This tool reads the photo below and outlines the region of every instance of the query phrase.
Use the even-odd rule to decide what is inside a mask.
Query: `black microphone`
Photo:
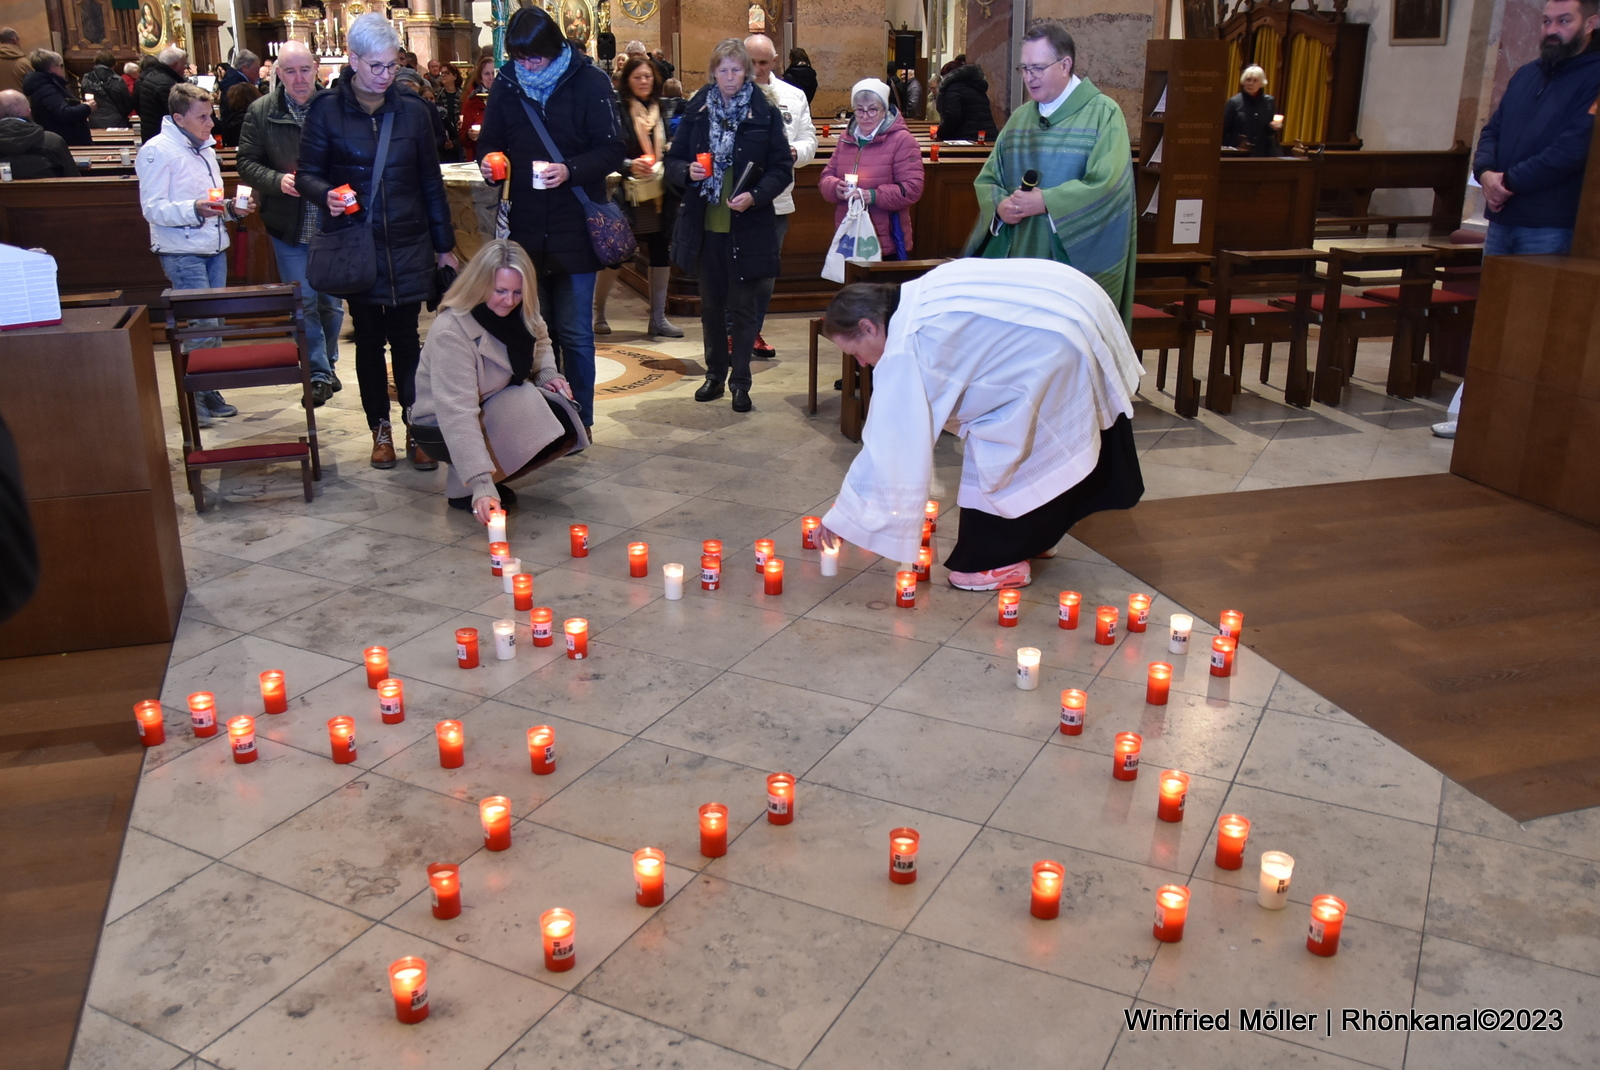
[[[1037,170],[1030,169],[1023,175],[1020,191],[1030,191],[1037,188],[1040,180],[1040,176]]]

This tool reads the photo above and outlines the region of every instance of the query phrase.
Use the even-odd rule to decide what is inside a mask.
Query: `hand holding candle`
[[[486,532],[488,541],[492,548],[495,543],[507,543],[507,522],[506,513],[498,507],[491,506],[489,518],[486,524]]]
[[[820,562],[821,576],[837,576],[839,571],[839,561],[841,549],[841,543],[835,542],[830,545],[822,546],[820,554]]]

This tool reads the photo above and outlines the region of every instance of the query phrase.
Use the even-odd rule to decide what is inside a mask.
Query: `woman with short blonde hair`
[[[1252,156],[1272,157],[1283,154],[1279,142],[1283,125],[1282,120],[1277,114],[1277,104],[1274,98],[1264,92],[1267,82],[1266,71],[1258,65],[1249,65],[1240,73],[1240,92],[1226,103],[1222,144],[1226,148],[1241,150]]]

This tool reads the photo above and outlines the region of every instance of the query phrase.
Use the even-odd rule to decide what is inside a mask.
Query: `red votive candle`
[[[1248,818],[1235,814],[1224,814],[1219,819],[1215,865],[1219,868],[1229,870],[1239,870],[1243,868],[1244,855],[1249,836],[1251,824]]]
[[[1162,942],[1177,942],[1181,941],[1186,920],[1191,890],[1185,886],[1165,885],[1157,890],[1153,930],[1153,935]]]
[[[503,569],[510,559],[510,550],[508,542],[494,542],[489,545],[492,575],[499,577],[503,575]]]
[[[816,540],[816,531],[821,525],[821,518],[814,516],[806,516],[801,518],[802,534],[802,549],[819,549]]]
[[[1033,864],[1032,875],[1030,912],[1033,917],[1046,920],[1058,918],[1061,895],[1064,882],[1064,865],[1051,860],[1041,860]]]
[[[581,660],[587,657],[588,649],[588,620],[581,618],[571,618],[564,621],[563,627],[566,643],[566,657],[573,660]]]
[[[259,674],[259,684],[263,702],[264,714],[281,714],[287,712],[286,675],[280,670],[267,670]]]
[[[998,622],[1001,627],[1014,627],[1018,626],[1020,599],[1020,593],[1013,588],[999,591],[998,598]]]
[[[337,716],[327,722],[329,731],[332,760],[337,764],[350,764],[356,760],[357,750],[354,719],[347,716]]]
[[[1344,920],[1347,910],[1347,903],[1336,896],[1325,894],[1314,896],[1311,904],[1309,928],[1306,946],[1309,951],[1322,957],[1330,957],[1336,954]]]
[[[536,647],[547,647],[553,644],[553,610],[548,607],[534,607],[530,612],[530,625],[532,636],[532,644]]]
[[[531,611],[533,607],[533,596],[534,578],[531,573],[519,572],[512,577],[513,598],[515,611]]]
[[[569,525],[570,552],[572,557],[577,558],[587,557],[589,548],[588,539],[589,530],[586,524]]]
[[[915,606],[917,589],[917,579],[914,571],[897,571],[895,577],[896,599],[896,606],[902,608],[911,608]]]
[[[556,771],[555,732],[554,727],[547,725],[540,725],[529,729],[526,733],[532,771],[536,775],[549,775]]]
[[[1118,608],[1111,606],[1100,606],[1096,612],[1096,622],[1095,643],[1101,645],[1113,645],[1116,640],[1116,634],[1118,615]]]
[[[934,530],[934,526],[931,522],[924,520],[922,528],[920,545],[924,547],[931,547],[931,543]]]
[[[485,849],[496,852],[507,850],[511,845],[511,805],[509,799],[503,796],[491,796],[480,801],[480,818],[485,834]]]
[[[925,506],[925,524],[929,525],[929,529],[930,533],[937,531],[937,523],[940,513],[940,506],[937,500],[929,500]]]
[[[461,893],[459,868],[456,864],[435,863],[428,865],[427,870],[432,900],[432,912],[435,919],[447,920],[459,916],[461,912]]]
[[[795,792],[796,778],[788,773],[775,773],[767,776],[767,819],[770,824],[785,825],[792,822],[795,808]]]
[[[455,634],[458,667],[462,669],[471,669],[479,666],[479,652],[478,631],[474,628],[458,628]]]
[[[227,724],[231,749],[234,762],[238,764],[248,764],[257,760],[258,754],[255,739],[255,717],[243,715],[230,719]]]
[[[1082,735],[1085,721],[1087,700],[1087,693],[1078,689],[1064,689],[1060,695],[1060,733],[1071,735]]]
[[[919,583],[925,583],[930,581],[933,561],[933,550],[929,547],[919,547],[917,559],[913,567],[913,571]]]
[[[701,589],[710,591],[720,589],[720,555],[703,554],[701,558]]]
[[[561,972],[569,970],[575,965],[575,916],[571,911],[561,908],[553,908],[542,913],[540,919],[546,969],[552,972]]]
[[[427,984],[427,969],[425,961],[418,957],[408,956],[397,960],[388,967],[397,1020],[404,1024],[416,1024],[426,1019],[429,1013]]]
[[[1242,625],[1244,617],[1242,612],[1234,610],[1225,610],[1220,614],[1219,623],[1219,631],[1222,636],[1228,637],[1237,641],[1242,638]]]
[[[1182,822],[1190,777],[1182,771],[1170,769],[1162,772],[1159,783],[1158,819],[1171,823]]]
[[[1210,674],[1215,677],[1231,677],[1238,640],[1220,635],[1213,638],[1210,670]]]
[[[1074,630],[1078,627],[1080,610],[1082,599],[1081,593],[1074,591],[1063,591],[1059,593],[1058,625],[1060,629]]]
[[[164,717],[159,701],[151,699],[135,703],[133,707],[138,731],[142,745],[148,747],[159,745],[165,742]]]
[[[890,833],[890,857],[889,878],[893,883],[902,884],[914,883],[917,878],[917,858],[921,836],[916,830],[908,827],[894,828]]]
[[[1151,603],[1151,597],[1143,593],[1134,593],[1129,595],[1127,630],[1131,633],[1141,633],[1146,631]]]
[[[700,849],[703,856],[714,858],[726,855],[727,849],[728,812],[726,805],[716,802],[710,802],[699,807]]]
[[[633,578],[643,578],[648,576],[649,568],[649,547],[647,542],[633,542],[628,545],[629,576]]]
[[[722,555],[723,547],[722,541],[718,539],[707,539],[702,541],[702,555],[707,555],[716,558],[719,564]]]
[[[403,722],[405,718],[404,701],[404,689],[402,681],[390,678],[380,682],[378,690],[380,715],[383,724],[395,724]]]
[[[636,903],[641,906],[650,907],[661,905],[664,901],[664,887],[665,869],[664,852],[655,848],[644,848],[634,852],[633,864],[636,887]]]
[[[1121,732],[1116,735],[1114,745],[1113,777],[1118,780],[1131,781],[1137,778],[1140,754],[1142,747],[1142,735],[1132,732]]]
[[[754,543],[755,569],[758,575],[763,574],[765,565],[775,552],[775,542],[770,539],[757,539]]]
[[[763,574],[764,578],[764,590],[766,595],[781,595],[783,590],[784,562],[776,557],[766,561]]]
[[[461,768],[464,763],[464,728],[460,722],[452,720],[446,720],[436,723],[436,737],[438,746],[440,765],[444,768]]]
[[[387,648],[382,646],[372,646],[364,650],[363,656],[367,677],[367,686],[372,689],[377,689],[381,681],[389,677],[389,661]]]
[[[188,707],[190,712],[193,735],[197,737],[213,737],[217,731],[215,700],[214,694],[209,692],[199,692],[188,695]]]
[[[1146,704],[1167,706],[1169,699],[1173,665],[1163,662],[1153,662],[1148,665],[1147,679]]]

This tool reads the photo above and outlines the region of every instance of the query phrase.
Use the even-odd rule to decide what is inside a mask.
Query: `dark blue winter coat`
[[[1600,52],[1591,51],[1550,65],[1538,60],[1524,65],[1512,76],[1501,102],[1482,131],[1473,163],[1473,175],[1480,177],[1485,171],[1504,172],[1506,186],[1514,193],[1500,212],[1486,212],[1488,220],[1512,226],[1574,228],[1594,122],[1592,109],[1600,92]]]

